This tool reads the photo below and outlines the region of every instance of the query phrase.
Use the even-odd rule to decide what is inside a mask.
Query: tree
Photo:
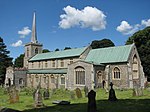
[[[111,47],[115,46],[115,44],[109,39],[104,39],[100,40],[96,40],[92,41],[91,45],[92,49],[100,48]]]
[[[43,48],[42,53],[44,53],[51,52],[47,49],[44,49]]]
[[[65,47],[64,50],[72,49],[71,48],[71,47]]]
[[[56,47],[55,51],[59,51],[58,47],[57,49]]]
[[[146,76],[150,77],[150,27],[148,27],[135,33],[130,37],[128,39],[126,42],[126,44],[132,44],[134,42],[136,47],[137,47],[138,52],[141,60],[144,72]]]
[[[7,49],[7,47],[4,42],[2,38],[0,36],[0,77],[1,81],[0,82],[1,84],[4,83],[4,80],[6,72],[6,68],[12,65],[12,59],[14,58],[9,57],[8,53],[9,54],[10,53]]]
[[[20,54],[20,56],[15,59],[14,64],[15,67],[23,67],[24,55],[25,54]]]

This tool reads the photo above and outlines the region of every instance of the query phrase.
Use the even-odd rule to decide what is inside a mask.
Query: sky
[[[77,48],[90,45],[93,40],[100,40],[106,38],[112,40],[116,46],[125,45],[126,40],[136,32],[136,31],[141,30],[150,25],[150,0],[0,0],[0,35],[4,40],[4,42],[7,46],[7,48],[10,52],[10,56],[14,58],[18,57],[20,54],[24,53],[24,45],[31,41],[31,36],[33,13],[36,12],[36,18],[37,38],[39,43],[43,44],[43,48],[53,51],[57,48],[61,50],[66,47]]]

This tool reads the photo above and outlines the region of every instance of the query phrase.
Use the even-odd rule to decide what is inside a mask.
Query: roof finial
[[[36,15],[34,10],[33,18],[32,31],[31,42],[34,43],[38,43],[37,39],[36,28]]]

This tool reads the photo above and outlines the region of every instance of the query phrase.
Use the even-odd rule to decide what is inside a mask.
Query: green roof
[[[91,50],[85,60],[85,61],[95,63],[99,63],[103,64],[108,63],[125,62],[127,62],[132,48],[133,47],[133,43],[132,45],[119,46],[115,47],[111,47],[103,48],[95,49]]]
[[[72,57],[79,56],[85,51],[87,47],[82,47],[84,48],[78,48],[65,50],[61,51],[57,51],[46,53],[44,53],[38,54],[32,57],[29,61],[37,61],[41,60],[54,59],[63,58]]]
[[[67,69],[65,68],[66,69],[62,68],[64,69],[59,68],[61,69],[32,69],[28,70],[28,72],[26,73],[31,74],[66,74],[67,73]]]

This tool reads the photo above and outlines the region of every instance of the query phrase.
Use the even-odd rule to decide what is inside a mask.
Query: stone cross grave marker
[[[88,93],[88,112],[96,112],[96,102],[95,98],[96,96],[96,92],[92,90]]]
[[[114,89],[113,88],[113,83],[111,81],[110,86],[111,87],[109,91],[109,96],[108,100],[111,101],[117,101],[117,100]]]
[[[82,94],[80,89],[78,88],[76,88],[75,92],[76,90],[76,94],[77,98],[82,98]]]

